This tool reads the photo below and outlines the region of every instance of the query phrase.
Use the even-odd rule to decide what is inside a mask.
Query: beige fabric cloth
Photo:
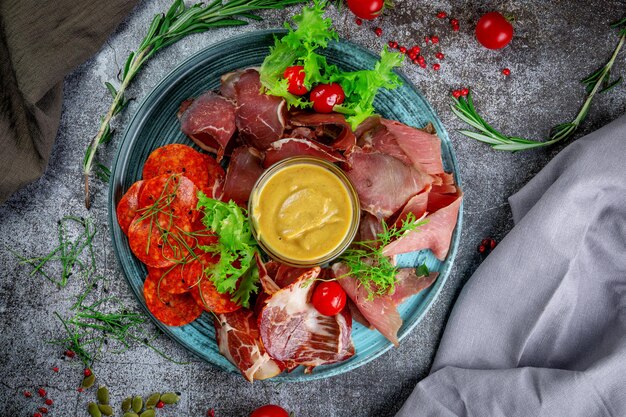
[[[110,0],[105,2],[93,0],[0,0],[0,204],[6,200],[14,191],[38,178],[45,170],[58,127],[61,114],[64,76],[98,50],[109,35],[134,6],[138,0]]]

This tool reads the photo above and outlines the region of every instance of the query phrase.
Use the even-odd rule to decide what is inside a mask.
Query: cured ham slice
[[[389,155],[378,153],[352,152],[348,158],[348,162],[352,167],[346,174],[354,186],[359,196],[361,208],[379,218],[388,218],[405,204],[407,200],[420,192],[434,181],[432,177],[419,170],[405,164]]]
[[[350,312],[352,316],[353,320],[359,323],[365,327],[370,329],[374,329],[374,328],[365,317],[351,299],[348,298],[347,301],[346,305],[350,311]]]
[[[180,117],[181,125],[181,130],[203,149],[217,154],[217,162],[221,161],[225,153],[228,144],[236,131],[235,114],[235,107],[232,101],[220,96],[213,92],[209,91],[191,102],[186,108]]]
[[[265,150],[275,141],[281,138],[285,129],[285,120],[286,108],[285,101],[281,98],[262,93],[259,73],[253,69],[248,69],[239,75],[239,79],[233,84],[236,95],[237,108],[235,114],[235,122],[241,136],[246,143],[260,150]]]
[[[398,227],[402,227],[402,222],[406,219],[408,214],[411,213],[415,216],[416,219],[421,219],[425,215],[427,211],[429,198],[429,193],[432,186],[427,186],[427,188],[423,191],[410,198],[397,216],[389,223]]]
[[[380,119],[380,126],[374,128],[368,131],[361,137],[361,141],[364,142],[365,146],[370,146],[373,150],[393,156],[408,165],[412,165],[424,172],[428,174],[436,174],[444,172],[441,156],[441,140],[434,134],[428,133],[423,130],[417,129],[395,121],[384,119]]]
[[[325,145],[319,144],[305,139],[289,138],[285,138],[272,143],[270,147],[265,153],[265,157],[263,165],[266,168],[284,159],[295,156],[312,156],[320,158],[330,162],[344,162],[345,158],[340,153]]]
[[[351,339],[352,320],[349,312],[346,308],[340,313],[334,316],[323,316],[309,302],[314,286],[312,281],[320,274],[320,267],[310,269],[291,284],[275,293],[267,299],[259,317],[259,326],[262,344],[273,359],[287,363],[313,367],[345,360],[354,355],[355,351]]]
[[[221,354],[237,367],[248,381],[260,380],[272,377],[282,372],[282,368],[268,354],[260,341],[256,318],[254,313],[247,309],[241,309],[231,313],[215,315],[214,322],[218,347]]]
[[[441,178],[443,184],[433,186],[432,191],[434,193],[447,194],[456,192],[457,188],[455,184],[454,177],[453,173],[447,173],[443,172],[445,173],[436,174],[437,177]]]
[[[222,75],[221,78],[220,95],[233,101],[236,101],[236,92],[234,86],[243,72],[243,70],[238,70]]]
[[[438,277],[438,272],[431,272],[426,276],[417,276],[414,268],[400,268],[396,276],[397,282],[395,286],[395,290],[391,297],[395,305],[399,305],[412,296],[417,294],[432,285]]]
[[[223,201],[227,201],[232,200],[241,205],[245,205],[249,198],[252,189],[257,180],[263,172],[262,159],[257,151],[249,147],[245,146],[234,149],[228,168],[224,185],[224,192],[222,198]]]
[[[334,113],[325,114],[319,113],[298,112],[289,115],[289,124],[293,126],[302,126],[315,128],[316,136],[316,140],[338,150],[349,151],[356,145],[356,136],[342,114]]]
[[[378,240],[378,235],[383,232],[383,227],[381,221],[376,217],[370,213],[365,212],[361,217],[361,220],[359,226],[359,237],[358,241],[369,242],[373,242]],[[379,243],[375,246],[378,247]]]
[[[391,296],[375,296],[372,300],[368,300],[368,294],[365,288],[359,284],[358,280],[348,275],[350,272],[348,267],[342,263],[337,263],[332,266],[334,276],[338,278],[337,282],[342,286],[348,296],[354,303],[368,322],[397,347],[399,344],[397,333],[402,324],[402,320],[394,302]]]
[[[455,195],[444,195],[436,193],[429,193],[428,211],[432,213],[426,216],[428,223],[392,242],[383,249],[383,254],[390,257],[399,254],[416,251],[429,248],[438,259],[443,260],[447,257],[453,231],[455,227],[462,199],[462,194],[459,189]]]

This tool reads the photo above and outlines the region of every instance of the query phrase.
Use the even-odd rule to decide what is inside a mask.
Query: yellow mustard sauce
[[[256,224],[257,239],[262,240],[264,245],[282,258],[305,262],[322,258],[337,249],[346,239],[351,230],[354,213],[353,202],[348,188],[337,175],[325,167],[305,162],[300,162],[280,168],[269,177],[257,192],[256,202],[251,208],[253,220]]]

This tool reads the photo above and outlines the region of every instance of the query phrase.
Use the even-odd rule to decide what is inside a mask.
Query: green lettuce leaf
[[[258,249],[257,245],[252,235],[247,217],[243,209],[232,201],[227,203],[210,198],[199,191],[198,196],[198,209],[203,211],[204,215],[202,221],[204,225],[218,236],[218,243],[209,246],[199,245],[199,249],[219,255],[219,261],[207,268],[206,272],[220,293],[229,293],[233,295],[232,301],[248,308],[250,296],[258,290],[258,271],[254,274],[251,270],[257,269],[253,258]]]

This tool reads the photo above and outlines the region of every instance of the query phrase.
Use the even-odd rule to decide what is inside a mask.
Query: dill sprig
[[[95,272],[96,264],[92,242],[96,233],[96,228],[91,220],[74,216],[65,216],[57,222],[57,235],[58,245],[51,251],[47,255],[29,258],[19,254],[13,250],[9,249],[20,261],[19,265],[29,265],[33,267],[30,276],[41,275],[61,288],[66,287],[69,277],[81,272],[85,278]],[[50,264],[60,262],[61,274],[60,279],[54,279],[46,268]],[[79,230],[77,235],[73,240],[70,236],[74,227]]]
[[[158,14],[153,18],[146,35],[138,47],[136,51],[130,53],[121,72],[121,82],[118,88],[106,81],[105,85],[113,97],[113,101],[106,115],[101,117],[99,130],[87,148],[83,162],[83,169],[85,196],[85,207],[90,208],[89,179],[94,167],[96,151],[100,145],[109,142],[112,136],[110,121],[127,106],[130,100],[125,97],[126,90],[131,82],[142,67],[154,54],[170,45],[191,34],[204,32],[212,28],[232,26],[247,25],[247,21],[241,19],[262,20],[254,11],[265,9],[280,9],[290,5],[306,2],[308,0],[227,0],[213,0],[207,4],[199,3],[187,7],[182,0],[175,0],[166,13]],[[95,163],[96,173],[102,180],[107,181],[110,176],[110,170],[102,164]]]
[[[388,226],[385,220],[381,221],[383,231],[377,235],[376,240],[360,241],[355,243],[340,256],[339,260],[348,266],[350,270],[349,275],[358,279],[360,283],[367,291],[370,300],[376,295],[394,294],[397,277],[398,267],[392,263],[391,259],[383,254],[383,250],[386,245],[407,233],[415,230],[428,222],[428,220],[418,221],[413,213],[409,213],[402,223],[400,227]]]
[[[456,98],[451,108],[455,115],[468,124],[475,128],[479,132],[468,130],[459,130],[460,133],[468,137],[488,144],[496,150],[513,151],[520,151],[549,146],[568,139],[576,132],[588,113],[593,99],[596,94],[608,91],[623,81],[621,77],[611,81],[611,70],[620,51],[624,44],[626,37],[626,18],[624,18],[610,26],[614,28],[622,28],[619,32],[619,41],[608,62],[581,81],[585,85],[588,95],[578,114],[571,122],[563,123],[553,127],[547,141],[539,141],[526,139],[521,137],[505,135],[494,128],[481,117],[474,107],[471,93],[466,97]]]

